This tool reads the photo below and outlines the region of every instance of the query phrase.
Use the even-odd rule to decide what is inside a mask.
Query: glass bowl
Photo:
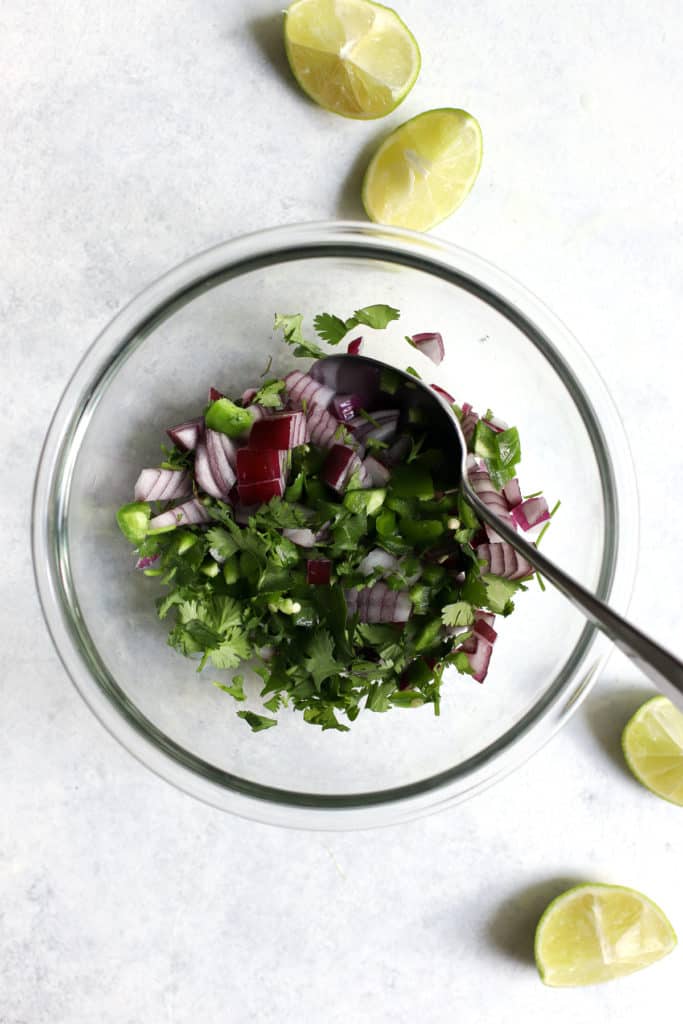
[[[104,330],[76,369],[50,425],[38,469],[33,506],[34,566],[44,614],[59,655],[82,696],[106,728],[145,764],[178,787],[220,808],[271,824],[322,829],[369,827],[399,822],[472,796],[529,757],[563,724],[594,682],[610,646],[552,587],[543,593],[535,582],[518,598],[516,614],[502,621],[491,668],[484,686],[454,672],[445,682],[440,718],[429,708],[362,713],[349,733],[321,732],[293,712],[280,712],[278,727],[256,735],[235,715],[236,705],[211,682],[226,676],[182,658],[166,644],[167,624],[155,617],[156,582],[133,570],[130,547],[116,528],[115,510],[130,497],[139,468],[158,463],[164,427],[194,416],[204,404],[209,384],[234,394],[257,381],[270,355],[277,373],[295,366],[289,350],[271,331],[274,312],[349,314],[360,306],[384,301],[401,309],[401,321],[368,340],[367,353],[403,368],[420,357],[402,340],[405,334],[438,329],[445,335],[446,359],[430,376],[457,397],[519,426],[524,450],[520,478],[526,493],[542,488],[551,503],[561,497],[562,506],[543,542],[547,553],[622,613],[630,594],[637,548],[637,500],[632,466],[620,419],[597,371],[567,329],[526,289],[482,259],[435,238],[362,224],[332,223],[282,227],[231,240],[189,260],[140,293]]]

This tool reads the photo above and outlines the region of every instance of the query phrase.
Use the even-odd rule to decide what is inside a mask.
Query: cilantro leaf
[[[247,722],[253,732],[259,732],[277,725],[277,720],[248,711],[238,711],[237,716]]]
[[[384,712],[390,710],[392,705],[390,698],[395,689],[395,683],[393,680],[388,682],[376,683],[371,685],[368,693],[365,706],[370,710],[377,712]]]
[[[320,338],[332,345],[338,344],[350,329],[343,320],[333,314],[323,313],[317,315],[314,319],[314,326],[316,331]]]
[[[471,605],[466,601],[460,601],[445,606],[442,610],[442,622],[447,626],[455,627],[472,625],[474,621],[474,611]]]
[[[234,675],[230,685],[223,684],[214,680],[212,685],[232,696],[236,701],[244,701],[246,698],[243,687],[244,678],[240,675]]]
[[[245,636],[233,631],[230,635],[217,646],[212,648],[209,652],[209,656],[214,667],[220,670],[234,668],[251,655],[251,648]]]
[[[317,344],[306,340],[302,334],[303,314],[276,314],[274,321],[274,330],[282,330],[285,342],[294,347],[294,355],[298,357],[322,358],[325,354]]]
[[[207,531],[206,536],[210,550],[218,555],[222,559],[229,559],[238,549],[238,545],[230,534],[224,529],[220,527],[213,527]]]
[[[349,731],[349,728],[338,721],[336,717],[334,708],[330,705],[315,705],[304,710],[304,717],[305,721],[313,724],[321,725],[323,731],[333,729],[344,732]]]
[[[385,329],[391,321],[400,319],[400,310],[384,304],[376,304],[359,309],[354,312],[353,316],[346,321],[346,325],[347,329],[360,324],[376,329]]]
[[[346,668],[344,663],[337,661],[334,656],[334,645],[331,634],[326,629],[317,629],[306,647],[307,657],[304,662],[304,666],[312,678],[317,689],[319,690],[322,682]]]
[[[285,388],[285,381],[280,379],[275,379],[267,382],[257,391],[252,400],[252,404],[257,404],[266,408],[280,409],[282,405],[280,394]]]
[[[498,491],[516,475],[516,467],[521,458],[521,450],[519,436],[517,428],[512,427],[498,433],[481,420],[476,425],[474,436],[474,453],[484,458],[492,483]]]

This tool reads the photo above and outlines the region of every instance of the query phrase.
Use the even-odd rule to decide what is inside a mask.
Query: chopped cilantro
[[[253,732],[259,732],[273,727],[277,725],[277,720],[248,711],[238,711],[237,716],[247,722]]]

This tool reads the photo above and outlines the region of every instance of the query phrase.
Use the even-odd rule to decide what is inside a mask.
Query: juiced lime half
[[[362,200],[368,216],[375,222],[419,230],[428,230],[446,218],[458,208],[470,191],[479,171],[482,158],[482,138],[480,126],[475,118],[461,109],[443,108],[424,112],[401,125],[382,143],[370,162],[363,181]]]
[[[284,34],[287,55],[293,73],[302,89],[316,102],[327,109],[350,118],[369,119],[382,117],[395,108],[410,91],[419,73],[421,60],[417,42],[404,23],[392,9],[368,0],[295,0],[286,11]]]
[[[676,935],[670,923],[658,906],[641,893],[629,888],[602,884],[585,884],[569,889],[550,904],[540,919],[535,936],[535,959],[541,978],[546,985],[557,987],[584,986],[603,982],[629,974],[646,967],[670,953],[676,945]]]
[[[683,714],[665,696],[655,696],[640,707],[626,725],[622,737],[622,747],[627,764],[634,775],[641,783],[657,795],[679,806],[683,806]]]

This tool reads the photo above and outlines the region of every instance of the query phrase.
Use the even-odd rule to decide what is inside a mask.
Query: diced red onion
[[[413,335],[411,338],[413,345],[437,365],[441,363],[444,357],[445,353],[442,335],[437,332],[426,332]]]
[[[208,402],[212,403],[226,396],[220,391],[212,386],[209,388],[208,397]]]
[[[347,353],[351,355],[359,355],[361,351],[363,340],[362,336],[359,336],[349,342],[347,348]]]
[[[179,448],[186,451],[194,450],[199,440],[203,426],[203,418],[199,417],[167,429],[166,432],[175,445]]]
[[[285,376],[285,390],[293,406],[297,408],[302,408],[305,402],[306,409],[312,406],[318,406],[324,409],[328,407],[333,398],[335,393],[333,389],[321,383],[310,376],[296,370]]]
[[[307,560],[307,583],[310,585],[329,585],[331,578],[331,572],[332,564],[329,559],[318,559],[316,560]]]
[[[462,411],[461,428],[466,441],[468,445],[471,443],[477,423],[479,420],[479,415],[474,411],[469,403],[464,403],[462,407]]]
[[[345,441],[348,437],[348,432],[340,429],[340,424],[325,408],[315,405],[311,408],[307,409],[306,416],[308,427],[308,434],[310,441],[318,447],[327,449],[332,447],[335,441],[339,439],[339,435],[343,434]]]
[[[195,452],[194,469],[194,475],[198,488],[212,497],[223,500],[227,497],[227,492],[223,490],[222,482],[215,479],[212,472],[205,441],[201,440],[197,445]]]
[[[239,448],[236,454],[237,483],[252,484],[258,482],[282,477],[286,453],[275,449],[256,451],[250,448]]]
[[[241,397],[241,401],[243,406],[247,406],[251,404],[257,392],[257,388],[247,388],[243,393]]]
[[[235,468],[238,449],[234,441],[224,433],[206,428],[204,442],[206,446],[207,455],[212,476],[223,496],[226,497],[234,485],[236,478]]]
[[[260,451],[272,449],[279,450],[288,450],[300,446],[306,442],[308,430],[306,418],[302,412],[280,412],[275,415],[253,423],[248,440],[249,449]]]
[[[150,567],[160,558],[160,554],[156,554],[154,555],[146,556],[138,559],[135,566],[136,569],[144,570]]]
[[[523,501],[522,497],[520,485],[517,478],[514,478],[504,485],[503,489],[503,493],[511,509],[513,509]]]
[[[496,631],[486,622],[480,619],[474,623],[474,632],[478,634],[485,639],[488,643],[493,644],[497,637]]]
[[[493,627],[495,620],[495,614],[481,609],[476,609],[474,614],[475,616],[475,622],[481,621],[487,624],[488,626]]]
[[[381,463],[378,459],[370,455],[363,460],[363,464],[370,478],[373,487],[383,487],[388,483],[391,474],[388,468]]]
[[[476,550],[477,558],[485,561],[488,570],[491,574],[512,580],[522,579],[530,575],[533,570],[529,562],[520,555],[508,543],[502,542],[501,543],[485,544],[477,545]]]
[[[483,419],[482,422],[496,433],[500,433],[508,429],[509,425],[499,418],[493,416],[487,419]]]
[[[487,674],[493,648],[482,636],[478,636],[475,652],[468,653],[468,658],[470,665],[473,670],[473,678],[479,682],[483,682]]]
[[[379,548],[374,548],[363,558],[358,567],[360,572],[365,576],[371,575],[378,568],[383,568],[388,575],[398,567],[398,559],[389,553]]]
[[[376,623],[402,623],[408,620],[412,611],[412,604],[408,591],[391,590],[387,585],[381,582],[377,582],[371,587],[362,589],[358,592],[357,605],[358,614],[361,622]]]
[[[136,501],[164,501],[183,497],[192,493],[192,484],[189,472],[185,470],[174,470],[158,468],[147,468],[142,470],[135,484],[134,495]]]
[[[400,414],[397,409],[375,411],[371,414],[374,423],[362,416],[358,416],[348,422],[348,427],[359,442],[364,443],[371,439],[384,442],[393,441],[396,431]]]
[[[286,528],[282,530],[283,536],[291,541],[298,546],[305,548],[310,548],[314,546],[317,538],[315,533],[310,528]]]
[[[451,394],[440,386],[436,384],[431,384],[430,387],[442,397],[444,398],[449,405],[455,404],[455,400]]]
[[[512,519],[522,530],[527,531],[536,526],[550,519],[550,512],[545,498],[541,496],[527,499],[513,509],[511,513]]]
[[[468,469],[468,480],[475,491],[484,504],[502,518],[507,520],[509,516],[507,502],[504,496],[496,490],[485,467],[481,466],[474,469]]]
[[[163,527],[181,525],[193,525],[208,522],[212,519],[202,503],[196,499],[192,499],[164,512],[150,520],[149,528],[153,530]]]
[[[355,469],[360,469],[361,465],[360,459],[352,448],[346,445],[334,444],[331,448],[321,472],[322,479],[333,489],[339,493],[343,493],[349,480]]]
[[[361,407],[361,400],[359,395],[355,394],[337,394],[332,401],[332,410],[337,419],[341,421],[348,421],[353,419],[358,411]]]
[[[241,503],[245,505],[259,505],[267,503],[274,497],[282,497],[285,489],[284,483],[281,479],[262,480],[251,484],[243,483],[238,483],[238,490]]]

